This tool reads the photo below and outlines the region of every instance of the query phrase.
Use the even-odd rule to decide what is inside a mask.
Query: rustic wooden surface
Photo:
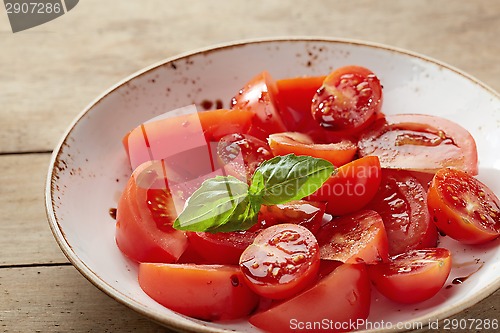
[[[496,90],[500,91],[500,67],[498,63],[500,51],[500,1],[487,0],[475,1],[439,0],[415,1],[394,0],[386,1],[277,1],[214,1],[192,0],[188,2],[159,0],[139,1],[112,1],[84,0],[64,16],[33,29],[13,34],[4,11],[0,9],[0,168],[0,317],[0,330],[6,332],[112,332],[117,331],[162,332],[167,330],[127,309],[95,288],[70,265],[54,241],[46,221],[43,194],[50,153],[73,118],[89,103],[104,90],[126,76],[148,65],[178,53],[213,44],[246,38],[293,35],[311,35],[362,39],[406,48],[444,61],[473,75]],[[499,318],[500,295],[498,291],[478,304],[459,314],[455,318]]]

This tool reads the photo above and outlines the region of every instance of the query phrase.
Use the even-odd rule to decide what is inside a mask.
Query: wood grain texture
[[[498,91],[500,87],[500,68],[498,62],[500,51],[500,1],[485,0],[465,1],[441,0],[390,0],[382,1],[360,0],[340,1],[321,0],[315,1],[249,0],[193,0],[186,2],[171,0],[126,1],[85,0],[80,2],[71,12],[44,25],[13,35],[5,15],[0,15],[0,215],[0,331],[9,332],[169,332],[108,297],[89,283],[69,264],[55,242],[46,220],[43,197],[50,152],[74,118],[103,91],[139,69],[168,57],[197,48],[241,39],[278,36],[327,36],[371,41],[409,49],[444,61],[473,75]],[[453,318],[499,318],[500,290],[478,304],[458,314]],[[24,152],[40,152],[36,154],[19,154]]]
[[[9,52],[0,52],[0,97],[2,130],[0,134],[0,152],[33,151],[47,151],[53,148],[74,117],[103,91],[135,71],[172,55],[217,43],[256,37],[310,35],[362,39],[407,48],[447,62],[466,71],[484,81],[500,91],[500,66],[496,66],[500,49],[500,43],[496,42],[500,33],[500,2],[487,0],[467,1],[415,1],[393,0],[375,3],[369,0],[338,1],[320,0],[311,5],[307,0],[294,1],[293,5],[286,1],[274,0],[256,2],[243,0],[229,2],[220,0],[213,1],[193,0],[187,7],[184,2],[170,0],[128,1],[109,1],[87,0],[81,2],[69,13],[42,26],[13,35],[6,20],[0,21],[0,48]]]

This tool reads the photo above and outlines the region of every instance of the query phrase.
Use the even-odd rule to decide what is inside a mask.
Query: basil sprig
[[[244,182],[232,176],[219,176],[204,181],[188,200],[184,209],[174,222],[173,227],[180,230],[191,231],[224,232],[247,230],[256,223],[261,205],[273,205],[286,203],[290,201],[301,199],[317,191],[336,169],[329,161],[308,156],[297,156],[293,154],[283,156],[277,156],[261,164],[255,171],[249,186]]]

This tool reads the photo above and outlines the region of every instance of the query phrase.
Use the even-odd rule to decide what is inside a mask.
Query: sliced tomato
[[[360,156],[374,155],[379,157],[381,164],[383,168],[402,169],[433,173],[441,168],[450,167],[460,169],[474,175],[478,173],[478,159],[475,141],[468,131],[459,125],[449,120],[435,116],[411,114],[401,114],[399,115],[389,115],[384,119],[378,120],[360,139],[358,143]]]
[[[436,246],[438,234],[436,229],[430,218],[427,206],[427,195],[425,190],[416,178],[409,172],[402,170],[395,170],[383,169],[380,190],[366,208],[377,211],[382,217],[389,242],[389,254],[394,255],[402,253],[410,250]]]
[[[368,265],[368,270],[370,278],[377,289],[386,297],[394,301],[407,304],[417,303],[428,299],[435,295],[442,287],[447,279],[451,269],[451,254],[447,249],[439,248],[414,250],[395,256],[387,263],[383,263],[375,265]]]
[[[251,316],[249,320],[251,324],[267,332],[330,332],[343,332],[353,330],[349,323],[356,322],[367,318],[369,313],[371,298],[371,287],[366,268],[364,264],[342,264],[335,269],[311,288],[290,299],[283,302],[267,310]],[[317,328],[314,323],[323,323],[322,329]]]
[[[120,250],[128,257],[139,262],[161,262],[170,263],[174,262],[180,257],[187,247],[187,238],[184,232],[173,229],[172,224],[177,216],[174,199],[167,185],[161,161],[143,163],[136,169],[130,178],[120,198],[117,209],[116,242]]]
[[[277,91],[276,83],[267,71],[263,71],[252,79],[240,89],[238,93],[231,101],[231,108],[252,112],[255,116],[253,120],[252,128],[248,133],[262,140],[266,140],[267,136],[272,133],[287,131],[279,113],[276,99]]]
[[[294,224],[277,224],[261,231],[250,246],[244,250],[240,258],[240,266],[249,287],[259,295],[273,299],[281,299],[293,296],[311,284],[316,278],[320,263],[318,244],[315,237],[307,228]]]
[[[310,200],[327,202],[326,211],[333,215],[343,215],[355,212],[364,207],[374,197],[378,190],[381,179],[381,170],[379,161],[376,156],[366,156],[366,157],[355,160],[338,168],[337,173],[333,175],[314,193],[309,198]]]
[[[259,297],[248,288],[238,267],[234,266],[213,265],[166,264],[152,263],[141,263],[139,267],[139,284],[146,294],[162,305],[172,310],[188,316],[204,320],[213,321],[235,319],[248,315],[257,305]]]
[[[322,86],[318,90],[313,99],[311,109],[313,118],[322,126],[333,131],[340,130],[354,130],[364,126],[373,120],[375,115],[380,111],[382,103],[382,88],[379,80],[373,72],[366,68],[358,66],[346,66],[337,69],[330,73],[325,79]]]
[[[254,173],[256,168],[264,161],[273,157],[273,156],[267,143],[248,134],[233,133],[225,136],[220,139],[217,148],[217,154],[227,173],[227,174],[232,175],[244,181],[249,182]]]
[[[335,166],[340,166],[352,161],[357,151],[357,146],[349,140],[344,140],[338,143],[322,144],[316,144],[308,135],[296,132],[285,132],[283,133],[271,134],[268,139],[269,145],[272,152],[275,156],[282,155],[286,155],[292,153],[299,156],[310,156],[324,159],[329,161]]]
[[[389,257],[388,252],[388,242],[383,221],[380,215],[374,211],[368,210],[364,210],[337,218],[322,226],[316,236],[320,247],[320,258],[326,260],[335,260],[347,263],[352,263],[363,262],[370,264],[387,261]]]
[[[164,159],[174,156],[178,159],[183,152],[190,161],[189,166],[204,167],[204,171],[198,174],[206,173],[214,170],[212,153],[208,142],[216,142],[226,135],[234,133],[245,133],[249,130],[253,116],[252,111],[236,110],[212,110],[193,113],[167,118],[161,118],[142,124],[126,134],[122,141],[129,158],[132,169],[147,161]]]
[[[439,229],[443,231],[445,234],[466,244],[480,244],[494,239],[500,236],[500,201],[496,195],[483,183],[464,172],[448,168],[439,170],[435,175],[428,192],[427,202],[434,221]]]
[[[262,206],[259,215],[258,221],[253,227],[246,231],[225,232],[219,233],[197,232],[188,232],[189,244],[187,252],[191,251],[189,258],[185,259],[186,262],[223,264],[231,264],[235,265],[239,264],[240,257],[243,252],[254,240],[257,235],[261,230],[273,225],[285,223],[291,223],[303,226],[315,233],[320,228],[325,210],[325,204],[320,202],[309,202],[304,200],[301,200],[273,206]]]

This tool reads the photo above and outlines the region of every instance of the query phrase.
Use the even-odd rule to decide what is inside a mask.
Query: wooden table
[[[136,331],[145,332],[165,331],[161,327],[119,304],[95,288],[71,266],[58,247],[49,229],[44,210],[44,186],[51,151],[73,118],[100,93],[121,79],[148,65],[175,54],[216,43],[255,37],[297,35],[333,36],[373,41],[409,49],[439,59],[468,72],[498,91],[500,87],[500,2],[491,0],[461,1],[442,0],[414,1],[292,1],[170,1],[160,0],[138,1],[108,1],[86,0],[80,2],[72,11],[53,21],[26,31],[13,34],[2,8],[0,16],[0,197],[0,330],[7,332]],[[491,296],[455,317],[460,318],[499,318],[500,295],[498,291]]]

